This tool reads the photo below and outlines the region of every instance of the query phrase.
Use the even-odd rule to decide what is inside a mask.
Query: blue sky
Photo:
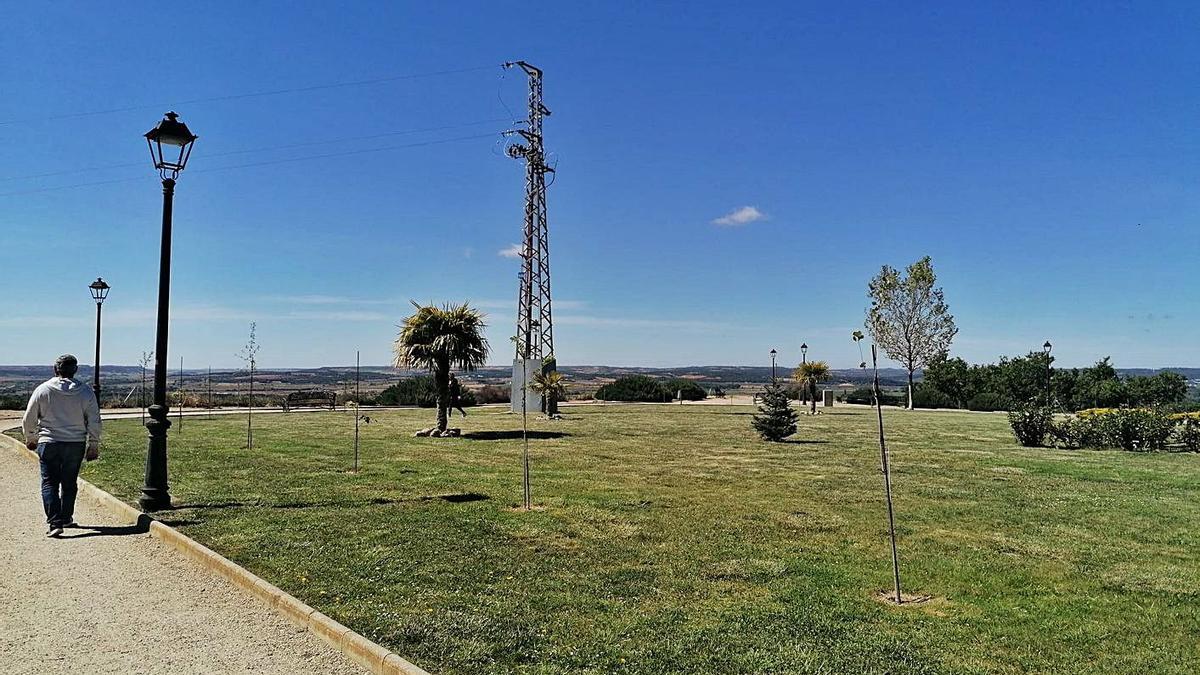
[[[930,254],[960,329],[953,352],[975,362],[1026,352],[1051,338],[1061,365],[1084,365],[1109,354],[1119,366],[1199,365],[1196,268],[1200,260],[1200,86],[1200,12],[1193,3],[1114,4],[968,3],[831,6],[802,3],[554,3],[533,8],[521,3],[207,3],[167,8],[160,3],[10,4],[0,48],[0,238],[8,255],[0,274],[0,363],[43,363],[68,350],[91,362],[94,308],[85,286],[99,274],[114,286],[105,308],[105,362],[131,364],[153,344],[161,190],[141,137],[170,106],[200,137],[176,195],[171,361],[194,367],[235,365],[250,322],[256,320],[266,368],[351,363],[358,348],[365,363],[384,363],[408,301],[473,301],[488,312],[494,364],[510,360],[518,261],[501,253],[520,239],[523,169],[496,151],[496,135],[524,106],[525,79],[497,64],[523,58],[545,69],[546,144],[560,164],[549,199],[557,351],[562,364],[657,365],[766,363],[771,348],[796,361],[800,341],[837,368],[858,364],[849,333],[862,325],[867,281],[884,263],[899,267]],[[419,77],[329,88],[311,87],[408,76]],[[237,95],[309,88],[270,96]]]

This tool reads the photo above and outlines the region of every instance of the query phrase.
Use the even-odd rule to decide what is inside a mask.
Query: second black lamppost
[[[163,187],[163,204],[159,283],[153,392],[153,402],[148,411],[150,418],[145,422],[148,432],[148,447],[145,470],[145,481],[139,503],[143,511],[157,511],[171,508],[167,466],[167,431],[171,424],[168,418],[168,406],[166,402],[172,217],[175,180],[186,164],[196,137],[174,112],[168,112],[155,128],[145,134],[155,166],[159,171]]]
[[[772,382],[774,383],[776,380],[776,360],[777,352],[774,348],[770,352],[772,363]]]
[[[801,402],[805,404],[808,402],[808,393],[806,387],[801,386]],[[802,343],[801,347],[802,355],[802,366],[806,364],[806,355],[808,347],[806,343]]]
[[[1052,405],[1052,381],[1051,358],[1052,345],[1048,339],[1043,345],[1044,353],[1046,357],[1046,404],[1048,408]]]
[[[110,287],[101,277],[88,286],[96,303],[96,325],[95,356],[93,378],[93,389],[98,402],[100,398],[100,383],[101,307],[108,294]]]

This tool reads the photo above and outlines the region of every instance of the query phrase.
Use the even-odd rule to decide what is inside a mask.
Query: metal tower
[[[551,114],[542,101],[542,70],[523,61],[504,63],[505,68],[520,67],[529,79],[528,118],[522,127],[505,132],[506,136],[518,135],[525,141],[510,144],[505,151],[513,159],[523,159],[526,166],[526,189],[522,269],[519,279],[518,310],[512,400],[514,410],[521,410],[522,389],[526,380],[541,372],[555,369],[551,301],[546,194],[546,174],[555,170],[546,164],[543,145],[542,126],[543,118]],[[526,390],[527,407],[538,410],[542,407],[540,398]]]

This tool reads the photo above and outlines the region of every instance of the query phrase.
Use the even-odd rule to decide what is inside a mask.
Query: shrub
[[[672,398],[681,398],[682,400],[693,401],[703,400],[708,397],[705,389],[694,381],[683,378],[675,378],[663,382],[663,386],[671,393]]]
[[[1173,424],[1168,415],[1155,410],[1145,409],[1127,408],[1116,410],[1110,413],[1092,417],[1101,428],[1104,441],[1107,446],[1120,448],[1129,451],[1163,450],[1171,436]]]
[[[1179,429],[1191,418],[1187,416],[1169,415],[1159,410],[1135,408],[1094,408],[1080,411],[1076,415],[1056,424],[1052,432],[1056,439],[1066,447],[1105,448],[1118,448],[1130,451],[1148,451],[1165,449],[1172,438],[1186,446],[1189,431]]]
[[[974,411],[983,411],[988,412],[1004,410],[1010,407],[1010,403],[1003,395],[992,392],[982,392],[972,397],[967,403],[967,409]]]
[[[1029,447],[1039,447],[1044,445],[1046,437],[1052,429],[1053,416],[1049,408],[1035,404],[1025,404],[1016,407],[1008,413],[1008,418],[1015,437],[1022,446]]]
[[[21,396],[15,395],[5,394],[0,396],[0,409],[7,410],[22,410],[26,408],[29,396]]]
[[[598,400],[628,402],[663,402],[671,400],[675,392],[668,390],[660,380],[643,375],[633,375],[620,378],[613,382],[602,386],[595,392],[594,398]]]
[[[492,385],[486,385],[473,392],[476,404],[509,403],[511,400],[511,396],[508,388]]]
[[[918,386],[914,393],[914,407],[919,408],[958,408],[957,403],[944,393],[938,390],[923,386]]]
[[[1176,421],[1174,431],[1175,441],[1184,447],[1184,449],[1190,452],[1200,452],[1200,417],[1184,417]]]
[[[863,387],[848,392],[843,396],[843,400],[848,403],[868,404],[873,406],[874,400],[872,389],[868,387]],[[902,406],[906,403],[903,395],[882,391],[880,396],[882,405],[897,406]]]
[[[436,407],[436,386],[432,375],[420,375],[415,377],[405,379],[383,390],[375,399],[379,405],[392,405],[415,406],[426,408]],[[468,389],[464,388],[459,402],[463,407],[476,406],[476,398],[475,393]]]
[[[786,393],[778,383],[772,383],[768,385],[760,396],[759,413],[753,417],[752,426],[764,440],[777,442],[795,433],[797,426],[798,412],[790,406]]]

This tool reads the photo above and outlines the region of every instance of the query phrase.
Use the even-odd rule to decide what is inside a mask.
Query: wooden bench
[[[332,410],[336,408],[336,393],[332,391],[316,390],[311,390],[307,391],[298,391],[290,393],[286,396],[284,403],[284,411],[290,411],[293,407],[314,406],[323,407],[327,406]]]

